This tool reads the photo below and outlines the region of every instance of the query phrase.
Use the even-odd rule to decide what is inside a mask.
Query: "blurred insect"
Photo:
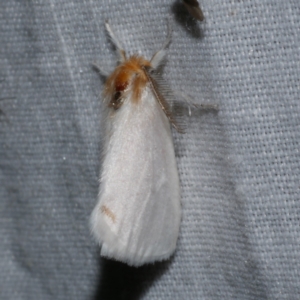
[[[183,0],[183,3],[190,14],[196,19],[200,21],[202,21],[204,20],[204,16],[202,11],[197,0]]]

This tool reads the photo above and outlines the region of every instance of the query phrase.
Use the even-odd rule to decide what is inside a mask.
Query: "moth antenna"
[[[171,41],[172,35],[172,31],[171,20],[169,17],[168,22],[168,31],[166,39],[160,50],[157,51],[153,56],[150,61],[153,68],[153,69],[157,69],[161,64],[164,60],[166,55],[166,49],[170,43]]]
[[[166,39],[161,49],[163,49],[167,48],[167,47],[171,41],[172,35],[172,30],[171,17],[169,17],[167,21],[168,21],[167,24],[167,31],[168,31]]]
[[[121,44],[115,35],[113,31],[108,22],[107,20],[105,23],[105,25],[106,29],[110,38],[112,42],[115,46],[119,55],[120,61],[122,62],[126,61],[126,53],[124,49],[122,48]]]

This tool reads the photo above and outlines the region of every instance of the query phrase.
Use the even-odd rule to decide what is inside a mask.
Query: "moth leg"
[[[174,94],[179,96],[184,99],[188,106],[189,117],[193,113],[191,112],[191,108],[207,110],[213,110],[217,111],[219,110],[219,106],[216,104],[200,103],[202,104],[195,104],[190,96],[182,92],[177,90],[173,90],[173,92]]]
[[[111,73],[106,70],[107,69],[102,68],[102,67],[98,62],[94,62],[93,64],[92,62],[92,67],[97,71],[98,71],[101,76],[105,78],[107,78],[110,74]]]

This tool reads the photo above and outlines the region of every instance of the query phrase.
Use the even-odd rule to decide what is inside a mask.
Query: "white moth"
[[[174,119],[169,106],[165,98],[170,96],[167,86],[159,79],[156,70],[161,64],[166,54],[165,49],[170,41],[170,33],[162,48],[149,61],[142,57],[135,55],[127,58],[125,53],[107,22],[106,29],[117,49],[120,57],[120,63],[106,81],[104,92],[104,102],[107,108],[104,151],[98,200],[91,217],[91,230],[97,241],[101,246],[101,256],[121,261],[133,266],[137,266],[167,259],[174,253],[178,237],[181,218],[180,188],[171,130],[172,124],[179,132],[179,128]]]

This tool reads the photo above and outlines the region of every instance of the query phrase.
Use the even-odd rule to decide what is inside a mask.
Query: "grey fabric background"
[[[288,1],[248,0],[242,1],[200,0],[206,20],[203,24],[193,22],[178,1],[75,0],[65,1],[1,0],[0,5],[0,60],[0,239],[0,299],[264,299],[300,299],[300,180],[299,144],[300,140],[299,95],[300,4],[298,0]],[[100,162],[101,134],[100,121],[102,80],[90,64],[97,61],[104,69],[112,70],[115,65],[116,55],[104,31],[104,21],[108,19],[128,52],[142,54],[149,58],[162,44],[166,36],[168,14],[173,22],[173,37],[163,74],[172,88],[190,95],[196,103],[215,103],[220,105],[220,112],[198,112],[192,115],[186,135],[173,133],[182,187],[182,225],[176,253],[170,261],[136,269],[99,258],[99,248],[91,238],[88,222],[97,197]]]

